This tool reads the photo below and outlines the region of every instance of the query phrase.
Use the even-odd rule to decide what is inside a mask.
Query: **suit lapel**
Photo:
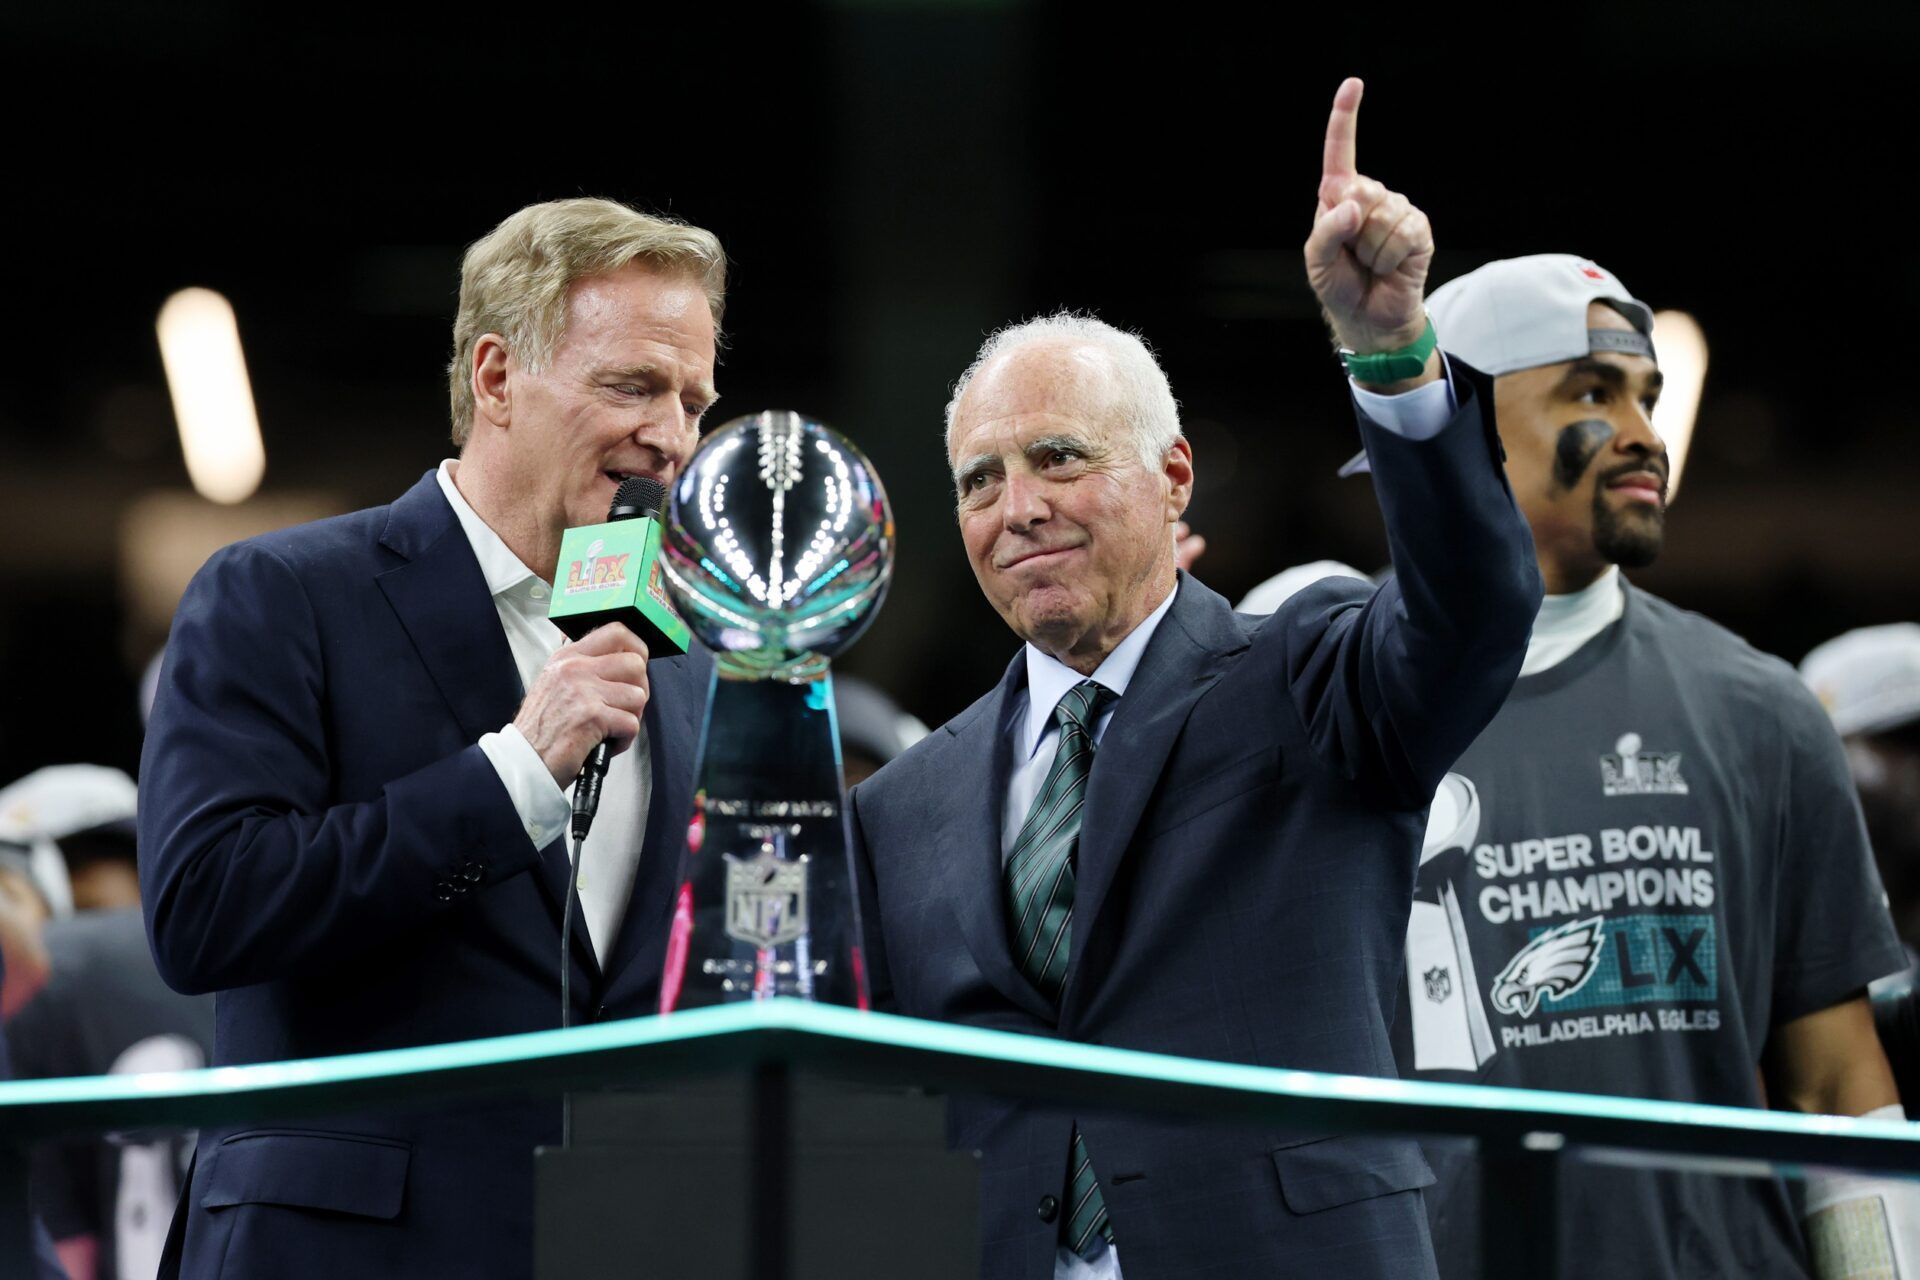
[[[523,696],[515,663],[480,566],[434,476],[431,472],[392,506],[381,543],[406,558],[406,562],[379,575],[379,583],[424,664],[468,741],[499,729],[513,717]]]
[[[1062,1002],[1063,1018],[1075,1001],[1080,963],[1140,819],[1184,725],[1202,695],[1222,673],[1225,658],[1248,643],[1231,621],[1231,610],[1221,597],[1182,573],[1175,602],[1155,632],[1102,737],[1091,772],[1078,851],[1070,956]]]
[[[1001,834],[1005,797],[1011,771],[1011,738],[1005,730],[1008,714],[1026,686],[1025,650],[1018,652],[996,691],[969,715],[944,727],[952,739],[934,767],[939,793],[929,830],[940,842],[945,896],[954,909],[968,947],[982,976],[1009,999],[1050,1024],[1056,1016],[1051,1003],[1017,970],[1012,957],[1004,903]]]
[[[524,696],[517,667],[480,566],[432,471],[391,506],[381,543],[405,558],[406,562],[379,575],[378,582],[468,743],[511,722]],[[569,864],[565,837],[545,846],[533,874],[547,900],[557,932],[567,897]],[[572,939],[574,955],[591,976],[599,971],[585,927],[578,927]]]
[[[648,731],[652,782],[639,870],[607,970],[607,1003],[623,1005],[639,997],[647,984],[658,979],[672,905],[680,883],[686,834],[692,813],[698,747],[711,684],[711,656],[697,645],[689,654],[649,661],[650,694],[645,719]]]

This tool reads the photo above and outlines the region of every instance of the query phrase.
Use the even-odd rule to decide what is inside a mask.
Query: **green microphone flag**
[[[549,618],[575,641],[606,622],[623,622],[640,637],[653,655],[686,653],[692,634],[668,596],[659,560],[661,523],[652,515],[566,529],[553,583]]]

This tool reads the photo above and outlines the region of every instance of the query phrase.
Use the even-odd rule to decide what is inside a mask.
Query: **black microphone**
[[[613,754],[613,745],[610,740],[599,743],[589,754],[576,780],[572,801],[571,834],[576,841],[584,840],[596,815],[607,770]],[[652,477],[634,476],[623,481],[617,491],[608,515],[608,522],[647,518],[657,519],[665,496],[664,486]]]

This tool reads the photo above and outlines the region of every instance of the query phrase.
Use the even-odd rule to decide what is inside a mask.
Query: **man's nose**
[[[1629,404],[1616,418],[1617,432],[1611,446],[1617,451],[1651,457],[1666,457],[1667,446],[1654,424],[1651,413],[1643,404],[1636,401]]]
[[[1024,532],[1030,527],[1047,519],[1051,510],[1045,499],[1044,487],[1038,479],[1011,471],[1004,482],[1002,508],[1002,518],[1007,528],[1016,532]]]
[[[649,400],[638,412],[632,424],[630,433],[636,443],[658,447],[671,454],[679,441],[697,434],[697,418],[689,412],[678,396],[660,396]]]
[[[647,416],[651,421],[676,432],[683,432],[691,428],[693,419],[677,394],[658,398],[653,409]]]

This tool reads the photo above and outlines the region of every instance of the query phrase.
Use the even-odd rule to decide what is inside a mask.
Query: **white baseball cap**
[[[1368,580],[1368,575],[1349,564],[1333,560],[1321,560],[1292,566],[1256,586],[1235,606],[1236,612],[1262,615],[1274,613],[1285,600],[1313,583],[1330,576],[1343,576]]]
[[[1826,708],[1841,735],[1884,731],[1920,719],[1920,623],[1898,623],[1856,629],[1819,645],[1806,656],[1800,667],[1801,676]]]
[[[135,818],[137,788],[130,776],[118,769],[95,765],[77,764],[43,767],[0,790],[0,864],[16,865],[34,884],[55,918],[69,916],[73,909],[71,882],[58,842],[76,834],[105,828],[129,826]]]
[[[1429,296],[1426,305],[1442,351],[1491,376],[1579,359],[1606,349],[1656,358],[1652,344],[1653,311],[1630,294],[1622,282],[1591,260],[1568,254],[1541,254],[1490,262],[1443,285]],[[1587,308],[1596,301],[1608,304],[1632,323],[1633,331],[1589,329]],[[1339,469],[1342,477],[1367,470],[1364,451]]]
[[[1426,305],[1443,350],[1491,376],[1579,359],[1603,349],[1652,356],[1652,309],[1632,296],[1618,279],[1590,260],[1567,254],[1542,254],[1491,262],[1447,283],[1430,296]],[[1636,332],[1589,329],[1588,308],[1595,301],[1606,303],[1630,321]]]

